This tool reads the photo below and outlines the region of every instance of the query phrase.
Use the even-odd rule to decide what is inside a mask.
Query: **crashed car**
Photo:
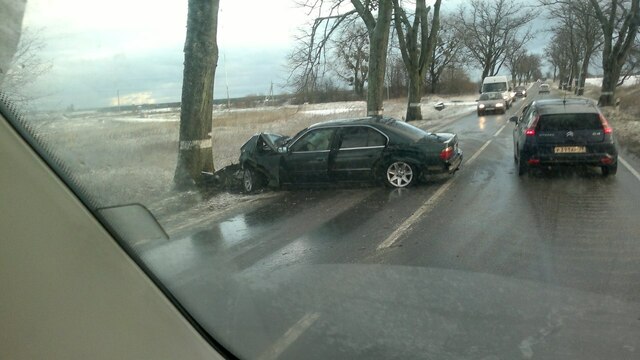
[[[243,187],[246,192],[253,192],[265,186],[276,187],[286,184],[306,184],[340,182],[383,181],[388,187],[403,188],[415,184],[427,174],[453,173],[460,167],[463,154],[458,145],[458,135],[450,133],[430,133],[399,120],[385,117],[369,117],[367,118],[336,120],[315,124],[301,131],[291,138],[275,134],[262,133],[255,135],[241,147],[240,163],[243,173]]]

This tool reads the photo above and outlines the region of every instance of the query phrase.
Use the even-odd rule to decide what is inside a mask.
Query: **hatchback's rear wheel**
[[[516,162],[518,170],[518,175],[521,176],[526,173],[528,168],[526,162],[524,161],[522,153],[520,152],[517,157]]]
[[[602,166],[601,168],[603,177],[604,176],[615,175],[617,172],[617,162],[616,164],[606,166]]]
[[[393,161],[387,166],[385,174],[385,183],[389,186],[397,188],[403,188],[412,185],[416,182],[417,176],[417,172],[414,167],[414,166],[406,162],[400,161]]]

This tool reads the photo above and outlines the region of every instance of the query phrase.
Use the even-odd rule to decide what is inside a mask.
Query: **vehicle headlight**
[[[522,92],[523,95],[526,95],[526,91],[524,89]]]
[[[485,108],[485,105],[484,104],[480,104],[479,103],[478,108],[481,109]]]
[[[502,103],[498,103],[497,102],[496,107],[502,107],[505,105]]]

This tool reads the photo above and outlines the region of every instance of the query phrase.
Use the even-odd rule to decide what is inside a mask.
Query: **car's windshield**
[[[593,130],[602,130],[602,125],[599,118],[599,114],[595,113],[563,113],[559,114],[550,114],[541,116],[538,122],[538,131],[548,131]]]
[[[62,246],[65,239],[47,238],[41,253],[20,252],[15,244],[34,242],[34,238],[15,238],[14,210],[47,203],[59,211],[36,212],[19,231],[43,226],[48,215],[72,216],[46,195],[61,187],[89,215],[73,220],[78,228],[97,226],[117,253],[137,268],[198,338],[241,359],[633,359],[640,353],[640,175],[640,53],[637,0],[550,1],[496,0],[452,1],[233,0],[155,1],[0,0],[0,120],[28,143],[27,150],[38,152],[25,161],[44,161],[48,176],[35,177],[6,161],[18,153],[6,139],[12,131],[1,131],[0,286],[29,286],[33,279],[61,279],[85,271],[57,259],[35,260],[54,248],[81,259],[89,246]],[[59,285],[53,282],[28,291],[0,291],[0,325],[10,318],[29,329],[0,326],[0,359],[11,359],[14,347],[30,359],[32,340],[56,358],[56,349],[73,349],[84,340],[62,338],[77,321],[39,307],[64,302],[47,294]],[[539,99],[555,99],[554,108],[570,97],[588,99],[593,113],[548,113]],[[108,332],[108,324],[95,324],[101,340],[123,337],[135,348],[136,333]],[[7,182],[17,176],[42,202],[27,201]],[[78,282],[68,296],[85,296],[103,284]],[[26,312],[3,308],[6,299],[35,306]],[[114,319],[125,317],[116,307],[93,300]],[[132,206],[149,212],[146,220],[129,214]],[[107,265],[107,256],[97,256],[89,261]],[[80,351],[78,358],[101,358]],[[123,299],[139,296],[133,288]]]
[[[502,92],[507,90],[507,86],[505,82],[498,82],[496,83],[487,83],[483,84],[482,91],[485,92]]]
[[[481,94],[480,99],[481,100],[495,100],[502,99],[502,94],[493,92],[494,93],[489,93]]]

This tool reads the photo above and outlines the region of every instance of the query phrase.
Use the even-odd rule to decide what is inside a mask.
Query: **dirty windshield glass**
[[[4,22],[18,30],[3,37],[0,72],[3,112],[141,268],[194,327],[240,359],[633,359],[640,353],[640,176],[638,0],[549,1],[491,0],[457,1],[324,0],[150,1],[0,0],[9,7],[24,7],[24,13]],[[604,121],[594,114],[546,115],[533,104],[543,98],[591,98],[610,126],[593,143],[572,136],[550,153],[538,153],[538,139],[546,137],[518,119],[527,105],[539,115],[538,130],[603,129]],[[500,99],[511,86],[527,90],[527,97],[506,94],[497,114],[485,113],[477,99]],[[125,211],[130,203],[147,210],[163,231],[146,232],[150,225]],[[497,76],[507,81],[483,84],[485,78]]]

